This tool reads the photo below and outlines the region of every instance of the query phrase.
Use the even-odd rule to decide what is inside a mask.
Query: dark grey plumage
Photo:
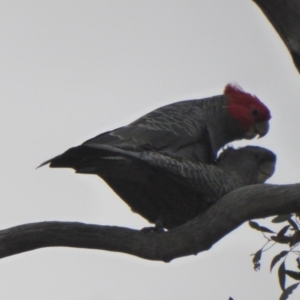
[[[243,138],[244,131],[237,125],[237,121],[229,116],[227,112],[226,105],[227,96],[222,95],[206,99],[182,101],[162,107],[149,113],[128,125],[100,135],[92,139],[85,142],[82,146],[91,144],[108,145],[122,149],[139,152],[146,150],[154,150],[162,153],[204,162],[209,163],[214,162],[217,151],[224,145],[233,140]]]
[[[226,85],[223,95],[197,100],[188,100],[175,103],[156,109],[128,125],[99,135],[45,162],[41,166],[50,163],[50,167],[72,168],[81,173],[97,174],[105,180],[125,202],[151,222],[161,219],[167,229],[173,227],[189,219],[193,213],[201,211],[216,199],[221,192],[220,188],[217,194],[204,186],[201,178],[205,176],[210,179],[215,170],[213,166],[205,166],[201,163],[215,164],[218,150],[229,142],[243,138],[250,139],[258,135],[263,137],[268,131],[268,122],[271,117],[268,108],[255,97],[232,85]],[[180,216],[178,212],[184,204],[188,208]],[[195,174],[191,178],[187,179],[187,174]],[[223,178],[217,171],[216,176]],[[185,170],[182,174],[178,170]]]
[[[148,150],[156,151],[169,155],[207,163],[213,163],[220,148],[233,141],[245,138],[251,139],[258,135],[263,136],[268,133],[268,122],[270,118],[269,110],[255,97],[250,95],[231,85],[226,85],[225,94],[204,99],[194,100],[189,100],[173,103],[157,109],[143,116],[129,125],[101,134],[85,142],[80,146],[72,148],[61,155],[47,161],[43,164],[51,163],[50,167],[74,167],[77,162],[87,158],[95,152],[89,149],[90,144],[107,145],[120,149],[138,152]],[[106,156],[105,152],[98,151],[97,156]]]
[[[137,152],[122,150],[112,147],[95,145],[95,151],[100,149],[111,154],[104,158],[96,158],[82,161],[75,167],[76,173],[97,174],[131,207],[134,212],[138,213],[152,223],[158,223],[168,229],[181,225],[202,212],[224,195],[235,189],[246,185],[262,183],[273,174],[276,160],[275,154],[267,149],[250,146],[235,150],[231,148],[226,149],[220,156],[215,165],[209,165],[184,159],[175,158],[153,151]]]

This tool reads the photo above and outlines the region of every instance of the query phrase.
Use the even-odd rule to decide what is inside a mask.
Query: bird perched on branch
[[[271,151],[261,147],[249,146],[239,149],[227,148],[220,154],[216,164],[207,164],[165,155],[155,151],[135,152],[123,150],[109,146],[103,146],[95,145],[110,152],[111,156],[91,161],[82,162],[81,166],[76,168],[76,173],[89,174],[97,174],[136,212],[158,227],[170,229],[185,223],[204,211],[226,194],[243,186],[264,183],[275,171],[276,155]]]
[[[172,228],[185,222],[215,201],[222,195],[232,188],[228,187],[220,187],[214,192],[203,184],[196,184],[197,180],[205,177],[212,178],[213,173],[223,181],[228,177],[223,177],[220,165],[214,166],[218,150],[231,141],[242,139],[251,139],[257,136],[261,137],[267,134],[269,127],[268,121],[271,117],[268,109],[257,97],[245,92],[239,87],[232,85],[226,85],[223,95],[216,96],[200,100],[190,100],[174,103],[160,108],[149,113],[128,125],[99,135],[45,162],[41,166],[50,163],[50,167],[74,168],[77,173],[96,174],[103,178],[122,199],[134,210],[151,222],[166,228]],[[257,183],[258,178],[244,181],[239,178],[233,183],[234,187],[243,185]],[[195,178],[187,180],[186,175],[190,172],[197,174]],[[180,216],[179,211],[185,206],[190,208]],[[223,164],[225,159],[220,159],[216,164]],[[171,169],[177,165],[173,174]],[[226,150],[227,153],[234,150]]]

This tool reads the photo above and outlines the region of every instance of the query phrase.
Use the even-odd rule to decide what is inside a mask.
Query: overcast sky
[[[247,91],[256,95],[271,109],[272,116],[270,133],[264,138],[246,143],[270,148],[278,157],[276,173],[268,182],[278,184],[299,182],[299,101],[300,91],[299,76],[284,45],[259,9],[249,0],[184,0],[68,1],[0,1],[0,127],[1,147],[0,229],[21,224],[48,220],[73,221],[124,226],[139,229],[150,224],[133,212],[97,176],[77,175],[70,170],[42,168],[34,170],[40,163],[102,132],[121,126],[158,107],[180,100],[219,95],[228,82],[237,82]],[[0,260],[0,299],[87,300],[191,299],[226,300],[231,296],[236,300],[253,300],[278,299],[280,294],[276,271],[270,275],[269,267],[272,256],[283,249],[278,247],[264,257],[261,271],[254,272],[250,255],[260,248],[265,242],[262,236],[245,225],[223,239],[211,249],[196,256],[177,259],[168,264],[148,261],[128,255],[103,251],[63,248],[40,249]],[[299,299],[300,289],[288,299]]]

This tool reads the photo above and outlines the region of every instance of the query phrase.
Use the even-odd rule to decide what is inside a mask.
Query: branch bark
[[[241,188],[226,195],[208,210],[194,219],[183,225],[167,232],[144,232],[122,227],[93,225],[74,222],[44,222],[21,225],[0,231],[0,258],[40,248],[58,246],[97,249],[126,253],[150,260],[159,260],[168,262],[175,258],[198,253],[208,249],[226,235],[246,221],[256,218],[261,218],[279,214],[286,214],[300,211],[300,183],[291,185],[254,185]]]
[[[259,7],[266,16],[277,32],[285,44],[289,51],[293,59],[295,65],[300,74],[300,0],[253,0]]]

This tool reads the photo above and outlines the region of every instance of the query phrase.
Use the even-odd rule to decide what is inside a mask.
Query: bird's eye
[[[259,110],[253,109],[251,112],[254,117],[258,116],[259,112],[257,111]]]

